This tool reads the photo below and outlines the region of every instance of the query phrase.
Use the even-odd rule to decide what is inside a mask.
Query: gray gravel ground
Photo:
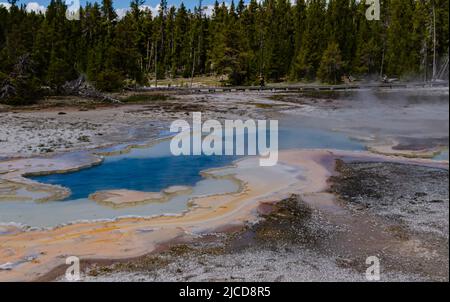
[[[353,163],[341,168],[341,175],[340,180],[333,188],[335,192],[341,195],[344,200],[348,200],[350,206],[357,210],[366,210],[373,214],[379,215],[392,222],[401,223],[411,231],[421,234],[430,233],[430,236],[436,235],[448,241],[449,235],[449,201],[448,170],[437,169],[393,163]]]
[[[278,203],[270,214],[266,215],[261,221],[239,232],[226,235],[214,235],[212,240],[200,239],[191,244],[174,246],[166,252],[111,266],[92,266],[85,274],[84,281],[367,281],[365,273],[368,266],[365,261],[368,256],[375,255],[381,259],[381,281],[448,281],[448,171],[415,166],[386,163],[361,163],[345,164],[340,162],[338,166],[339,175],[330,179],[333,183],[331,189],[339,198],[335,203],[341,207],[339,212],[304,202],[301,196],[294,195]]]
[[[334,281],[357,282],[366,281],[365,274],[349,269],[339,267],[333,259],[319,256],[316,252],[301,249],[293,250],[286,248],[282,248],[274,250],[261,250],[247,249],[243,252],[226,254],[219,257],[215,255],[191,256],[182,260],[173,262],[162,268],[155,270],[131,272],[116,272],[95,277],[86,275],[85,281],[113,282],[118,281],[133,281],[137,282],[144,281],[188,281],[192,282],[213,281],[282,282],[297,281],[308,282],[330,282]],[[389,272],[382,277],[390,281],[422,281],[427,279],[417,276]]]

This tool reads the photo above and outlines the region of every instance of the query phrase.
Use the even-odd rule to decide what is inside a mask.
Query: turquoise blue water
[[[350,150],[365,150],[366,148],[362,142],[350,138],[346,135],[341,133],[309,128],[305,128],[297,129],[299,128],[282,127],[279,132],[280,141],[279,145],[281,150],[286,149],[300,148],[309,149],[320,149],[322,148],[327,149]]]
[[[200,170],[224,166],[235,160],[238,156],[172,156],[170,152],[170,145],[168,140],[149,148],[139,149],[132,149],[130,153],[122,155],[106,157],[101,165],[75,172],[69,173],[32,177],[33,180],[44,183],[61,185],[70,189],[72,193],[68,200],[84,198],[97,191],[115,189],[124,189],[156,192],[172,185],[187,185],[192,186],[201,180]],[[299,148],[329,148],[347,150],[361,150],[365,147],[360,143],[352,140],[345,135],[333,132],[304,128],[305,129],[292,128],[285,125],[279,131],[279,143],[280,149]]]
[[[443,151],[434,157],[435,160],[449,160],[449,152],[450,151],[446,150],[444,151]]]
[[[119,157],[107,157],[103,164],[76,172],[61,174],[55,174],[37,177],[32,177],[32,179],[44,183],[61,185],[70,189],[72,193],[68,200],[78,199],[87,197],[92,193],[102,190],[121,189],[156,192],[172,185],[185,185],[192,186],[201,180],[200,171],[211,168],[223,166],[231,162],[235,157],[203,156],[198,156],[194,157],[182,156],[177,157],[168,155],[169,156],[140,158],[136,158],[124,156]]]
[[[31,200],[27,201],[4,201],[0,202],[0,226],[5,223],[12,223],[12,222],[34,227],[53,227],[62,224],[83,220],[112,219],[119,217],[136,216],[140,217],[167,214],[178,214],[188,209],[187,203],[191,199],[200,196],[233,192],[238,191],[238,185],[230,179],[203,179],[196,183],[191,194],[187,195],[178,195],[166,202],[148,203],[131,207],[119,208],[113,208],[99,204],[86,198],[75,199],[65,202],[54,201],[54,202],[37,203]],[[33,195],[37,194],[33,191]]]
[[[32,179],[44,183],[61,185],[70,189],[72,193],[66,200],[42,203],[37,203],[31,200],[22,202],[12,201],[4,201],[0,203],[0,224],[4,223],[13,222],[36,227],[49,227],[80,220],[109,219],[126,216],[148,216],[166,214],[176,214],[186,210],[188,202],[191,198],[208,195],[234,192],[238,190],[238,184],[228,179],[203,179],[199,172],[206,169],[228,165],[239,157],[235,156],[172,156],[170,150],[170,140],[165,140],[150,147],[142,148],[135,148],[125,154],[105,157],[102,164],[76,172],[33,177]],[[296,148],[330,148],[346,150],[361,150],[365,148],[359,141],[353,141],[343,134],[322,130],[301,127],[297,121],[280,124],[279,137],[279,149]],[[111,208],[92,201],[86,198],[96,191],[112,189],[125,189],[143,191],[157,191],[173,185],[189,185],[193,187],[193,193],[186,195],[179,195],[166,202],[160,203],[152,203],[123,208]],[[71,159],[85,156],[82,152],[60,155]],[[126,145],[111,147],[105,151],[122,150]]]

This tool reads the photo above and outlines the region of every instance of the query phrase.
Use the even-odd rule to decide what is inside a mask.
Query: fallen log
[[[67,82],[62,86],[61,91],[66,95],[74,95],[83,97],[88,98],[92,98],[97,100],[101,100],[102,102],[113,103],[122,103],[117,99],[113,98],[101,92],[96,89],[86,80],[85,76],[81,75],[78,79],[71,81]]]

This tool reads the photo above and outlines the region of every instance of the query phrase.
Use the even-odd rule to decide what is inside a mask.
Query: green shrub
[[[98,90],[103,91],[110,92],[117,91],[123,88],[124,86],[124,78],[120,72],[112,71],[103,71],[98,74],[96,79],[95,80],[95,86]]]
[[[140,94],[136,95],[133,95],[128,97],[121,101],[125,102],[134,103],[142,102],[161,101],[165,101],[169,99],[169,96],[168,96],[164,94]]]
[[[0,71],[0,86],[2,85],[3,81],[7,79],[8,76]]]
[[[10,79],[8,84],[13,88],[15,93],[8,96],[5,99],[1,100],[4,103],[9,105],[18,106],[29,105],[34,104],[37,99],[41,96],[40,82],[35,76],[30,78],[26,78]]]

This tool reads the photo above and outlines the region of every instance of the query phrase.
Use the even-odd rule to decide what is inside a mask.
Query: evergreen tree
[[[323,54],[319,69],[317,74],[319,79],[323,82],[334,84],[337,84],[340,80],[343,70],[343,63],[338,43],[334,42],[330,42],[327,48]]]
[[[384,29],[381,22],[376,22],[368,21],[365,15],[367,7],[363,1],[358,4],[356,15],[356,32],[357,32],[355,41],[356,47],[355,54],[350,63],[351,65],[351,72],[357,75],[368,77],[376,79],[379,75],[383,53],[383,33]]]
[[[386,0],[381,2],[381,21],[368,21],[364,15],[367,8],[365,1],[349,0],[296,0],[294,4],[289,0],[238,0],[229,2],[229,7],[223,2],[215,1],[212,15],[207,17],[201,5],[190,10],[182,3],[176,7],[168,7],[167,0],[161,0],[158,13],[153,17],[150,10],[142,8],[144,0],[131,0],[129,12],[122,18],[117,17],[112,0],[88,3],[80,10],[80,20],[66,20],[66,4],[61,0],[51,0],[45,13],[27,12],[24,5],[18,6],[16,0],[10,0],[10,9],[0,6],[0,99],[15,103],[28,103],[47,85],[53,93],[60,93],[65,83],[83,75],[98,89],[111,91],[120,89],[125,85],[149,84],[154,78],[217,75],[228,85],[245,85],[258,83],[260,75],[269,81],[292,80],[320,81],[338,83],[342,75],[354,74],[359,77],[376,79],[384,75],[427,80],[441,76],[440,69],[448,58],[449,47],[448,18],[448,0]]]
[[[325,41],[326,34],[323,29],[323,22],[326,11],[326,0],[311,0],[308,4],[306,12],[305,27],[302,40],[302,46],[294,61],[294,73],[297,79],[306,79],[310,80],[315,78],[316,72],[319,66],[323,51],[326,46]]]
[[[291,62],[290,78],[294,80],[297,78],[295,62],[296,58],[296,55],[298,55],[302,46],[303,38],[304,33],[306,25],[306,4],[305,0],[297,0],[294,8],[294,12],[293,16],[294,20],[294,51],[293,62]]]
[[[413,28],[414,8],[414,0],[390,0],[389,18],[390,20],[387,32],[387,46],[386,53],[387,73],[397,76],[406,75],[413,73],[415,68],[411,56],[414,46],[411,37],[411,29]]]

